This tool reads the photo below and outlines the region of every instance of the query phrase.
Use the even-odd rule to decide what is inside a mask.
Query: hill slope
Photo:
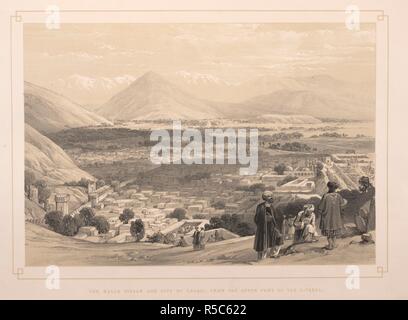
[[[304,90],[279,90],[272,93],[255,97],[240,104],[234,108],[236,115],[246,116],[255,113],[260,114],[271,113],[275,113],[296,115],[303,114],[315,117],[328,118],[337,118],[355,120],[372,120],[375,114],[373,106],[370,104],[364,103],[358,100],[353,100],[350,96],[333,93]]]
[[[67,154],[58,146],[52,141],[27,124],[25,126],[25,169],[34,173],[37,179],[40,178],[45,180],[50,184],[62,184],[68,181],[79,180],[83,177],[89,179],[94,179],[91,175],[77,167]]]
[[[219,112],[209,104],[181,90],[175,85],[167,81],[157,74],[153,72],[148,72],[132,83],[129,87],[115,95],[105,104],[96,110],[101,115],[109,119],[114,119],[127,120],[131,119],[146,120],[169,119],[178,119],[182,120],[193,119],[204,119],[217,118],[221,116]]]
[[[68,128],[72,128],[86,126],[97,125],[110,122],[102,117],[87,110],[81,106],[75,103],[63,96],[52,91],[25,81],[24,91],[25,103],[25,122],[37,130],[43,133],[47,133],[56,132]]]
[[[141,242],[135,243],[113,244],[106,243],[102,244],[88,242],[60,235],[44,228],[30,223],[26,223],[26,263],[30,266],[44,266],[53,264],[68,266],[86,265],[90,266],[147,265],[220,265],[242,264],[247,265],[263,265],[267,264],[280,265],[320,265],[375,264],[375,245],[362,245],[352,242],[359,241],[359,237],[338,239],[338,249],[331,251],[326,251],[322,248],[326,245],[326,241],[323,237],[317,243],[304,244],[297,248],[295,253],[276,259],[267,259],[261,262],[256,262],[256,253],[253,249],[253,236],[243,237],[207,244],[205,250],[196,251],[189,247],[174,247],[162,244]],[[292,243],[285,243],[286,247]]]

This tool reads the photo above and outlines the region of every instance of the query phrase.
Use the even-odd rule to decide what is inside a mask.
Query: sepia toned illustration
[[[220,23],[204,24],[92,23],[62,24],[57,30],[40,23],[26,23],[24,27],[25,214],[25,260],[27,266],[252,265],[374,265],[376,256],[375,155],[376,57],[375,24],[361,24],[358,29],[347,28],[344,23]]]

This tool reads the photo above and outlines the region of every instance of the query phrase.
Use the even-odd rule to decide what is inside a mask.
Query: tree
[[[81,209],[79,214],[81,219],[82,219],[84,226],[90,226],[93,218],[94,218],[95,214],[94,210],[92,208],[88,207],[85,207]]]
[[[136,241],[140,241],[144,237],[145,233],[145,229],[143,221],[141,219],[137,219],[134,221],[132,221],[130,228],[130,232],[132,236],[136,238]]]
[[[286,165],[282,163],[279,164],[274,167],[274,171],[279,175],[283,175],[285,170],[286,170]]]
[[[164,241],[164,235],[159,231],[149,236],[147,236],[149,242],[156,243],[163,243]]]
[[[128,224],[129,220],[135,217],[133,216],[135,215],[133,210],[129,208],[125,208],[122,213],[121,215],[120,213],[119,220],[121,221],[125,224]]]
[[[60,211],[49,211],[51,212],[47,212],[44,217],[45,221],[45,222],[54,232],[58,232],[58,234],[61,230],[61,226],[63,218],[63,213]]]
[[[169,218],[175,218],[179,221],[180,221],[186,218],[186,214],[188,212],[183,208],[175,208],[173,212],[168,215]]]
[[[60,233],[67,236],[72,236],[76,235],[79,229],[79,227],[77,223],[79,221],[70,215],[65,215],[62,220]]]
[[[220,217],[211,217],[209,223],[210,221],[209,225],[210,225],[209,229],[213,229],[222,228],[223,226],[223,222]]]
[[[105,186],[105,181],[101,179],[99,180],[97,180],[96,183],[96,188],[98,189],[104,186]]]
[[[222,214],[220,220],[221,218],[221,227],[226,229],[231,230],[232,224],[232,216],[229,214]]]
[[[104,234],[108,232],[110,228],[110,226],[108,220],[107,221],[106,217],[99,215],[92,218],[91,225],[95,227],[97,227],[96,228],[100,234]]]
[[[37,187],[38,191],[38,197],[39,203],[46,203],[46,202],[49,198],[51,195],[51,191],[48,187],[47,183],[43,180],[38,180],[37,182],[36,180],[35,186]]]
[[[30,186],[34,184],[35,182],[35,177],[34,173],[28,170],[25,170],[25,177],[24,181],[25,191],[27,193],[29,193],[30,189]]]

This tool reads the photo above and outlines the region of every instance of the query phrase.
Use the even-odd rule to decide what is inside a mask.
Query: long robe
[[[283,241],[282,237],[279,232],[278,227],[276,220],[276,211],[273,206],[267,207],[265,205],[265,201],[257,206],[254,221],[257,227],[255,235],[254,246],[254,250],[258,252],[262,252],[277,245],[282,245]]]
[[[341,196],[341,195],[335,192],[330,193],[326,193],[322,198],[318,206],[318,211],[321,217],[320,224],[320,228],[323,235],[328,236],[335,236],[339,234],[343,228],[343,224],[341,214],[342,207],[346,204],[345,200]]]
[[[365,202],[360,208],[358,214],[356,217],[356,224],[359,231],[363,233],[368,232],[375,230],[375,189],[371,184],[365,192],[360,195],[361,200]]]

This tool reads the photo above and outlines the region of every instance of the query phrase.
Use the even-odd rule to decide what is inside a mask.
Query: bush
[[[85,207],[81,209],[79,215],[82,220],[84,226],[91,226],[92,221],[95,216],[95,213],[93,209],[89,207]]]
[[[169,218],[175,218],[179,221],[180,221],[186,218],[186,214],[188,212],[183,208],[175,208],[173,212],[168,215]]]
[[[136,219],[138,220],[132,221],[130,228],[130,231],[131,235],[135,237],[137,242],[144,238],[145,233],[145,229],[143,221],[140,219]]]
[[[63,218],[63,213],[60,211],[51,211],[47,213],[46,213],[44,217],[45,218],[45,222],[54,232],[58,232],[58,234],[61,230],[61,226]]]
[[[78,220],[73,217],[70,215],[65,215],[62,220],[61,227],[61,234],[68,236],[72,236],[76,235],[79,229]]]
[[[215,202],[212,204],[212,208],[213,207],[216,209],[224,209],[226,205],[225,201],[221,200],[219,200]]]
[[[232,232],[240,236],[246,236],[255,234],[255,229],[254,225],[249,223],[248,221],[244,221],[245,217],[243,215],[231,214],[233,215],[228,214],[224,214],[220,217],[213,217],[210,219],[210,223],[205,225],[205,230],[209,230],[214,229],[223,228]],[[251,218],[252,220],[252,215]]]
[[[163,243],[164,241],[164,235],[159,231],[157,232],[156,232],[150,236],[148,236],[148,242],[157,243]]]
[[[211,219],[210,217],[209,229],[213,229],[222,228],[223,226],[223,222],[220,217],[212,217]]]
[[[172,245],[176,244],[176,235],[173,233],[169,233],[165,235],[163,241],[164,244],[174,244]]]
[[[285,170],[286,170],[286,165],[282,163],[279,164],[274,167],[274,171],[279,175],[283,175]]]
[[[128,208],[125,208],[122,213],[121,215],[120,213],[119,220],[121,221],[125,224],[128,224],[129,220],[135,217],[133,216],[135,215],[132,209]]]
[[[76,221],[76,223],[78,227],[78,229],[81,227],[86,226],[85,223],[84,218],[79,214],[75,215],[74,217]]]
[[[96,227],[99,233],[104,234],[108,232],[110,228],[108,221],[104,216],[96,216],[92,219],[91,224],[92,226]]]

